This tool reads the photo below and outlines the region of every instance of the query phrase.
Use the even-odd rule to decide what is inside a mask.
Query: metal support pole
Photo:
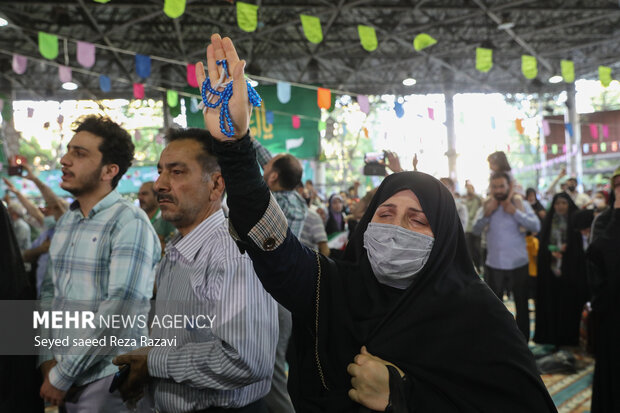
[[[449,174],[450,178],[456,183],[457,181],[456,162],[457,158],[456,145],[456,139],[454,117],[454,102],[453,104],[454,91],[450,89],[444,91],[446,118],[447,142],[448,146],[446,154],[448,158]]]
[[[565,115],[565,122],[571,124],[573,133],[572,138],[566,129],[565,132],[565,140],[567,148],[567,172],[568,176],[575,176],[580,187],[582,186],[583,172],[581,142],[581,126],[579,117],[576,108],[576,91],[574,82],[567,85],[567,100],[566,104],[567,108]]]

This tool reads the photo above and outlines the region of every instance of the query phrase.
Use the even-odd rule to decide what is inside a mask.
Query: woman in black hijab
[[[557,346],[577,346],[579,339],[579,327],[583,306],[588,299],[588,289],[586,271],[586,264],[581,233],[575,230],[571,217],[578,209],[568,194],[563,192],[555,195],[548,213],[545,219],[539,236],[540,240],[540,245],[538,257],[538,274],[536,306],[536,329],[534,339],[537,343],[553,344]]]
[[[424,173],[404,172],[387,177],[379,188],[352,237],[346,260],[334,261],[301,245],[287,227],[286,219],[272,197],[259,171],[253,145],[247,132],[236,133],[231,140],[221,130],[217,111],[207,109],[205,124],[214,138],[213,153],[217,156],[227,188],[230,223],[241,250],[248,252],[264,288],[293,314],[293,332],[288,352],[289,369],[289,393],[297,412],[364,412],[390,409],[394,412],[555,412],[555,407],[536,370],[533,358],[511,314],[477,275],[467,251],[464,235],[451,194],[439,181]],[[207,52],[209,78],[219,78],[217,59],[226,59],[236,80],[233,87],[236,99],[228,101],[236,131],[248,131],[250,109],[243,80],[244,63],[239,58],[230,39],[222,39],[216,33]],[[206,78],[201,62],[197,66],[197,77],[202,83]]]
[[[0,360],[0,412],[22,412],[26,413],[43,412],[43,401],[39,396],[39,389],[42,382],[40,375],[36,367],[37,356],[13,356],[1,355]],[[15,237],[9,215],[3,204],[0,200],[0,266],[1,270],[0,285],[0,300],[34,300],[36,296],[35,287],[31,285],[25,271],[17,241]],[[9,336],[5,335],[4,340],[10,340]]]
[[[328,236],[334,233],[341,232],[345,230],[345,216],[343,212],[344,202],[341,196],[337,194],[333,194],[329,197],[328,204],[328,214],[327,220],[325,225],[326,233]]]
[[[214,146],[227,186],[231,222],[241,239],[240,247],[249,252],[258,275],[267,291],[293,313],[293,333],[289,348],[289,392],[297,412],[365,412],[364,399],[351,400],[364,391],[358,364],[370,360],[393,364],[406,375],[403,380],[395,367],[384,368],[384,376],[389,378],[389,401],[394,412],[430,411],[445,412],[544,412],[556,410],[536,370],[533,358],[511,314],[477,275],[467,252],[464,236],[451,194],[439,181],[424,173],[404,172],[387,177],[377,191],[350,242],[343,261],[333,261],[302,246],[290,232],[278,234],[278,211],[267,206],[270,197],[257,169],[250,161],[255,154],[247,135],[237,144],[217,142]],[[248,232],[262,225],[269,236],[268,243],[283,236],[282,244],[272,250]],[[418,200],[417,208],[400,211],[400,195]],[[417,248],[406,249],[406,233],[419,233]],[[397,250],[391,258],[384,255],[387,250]],[[248,211],[246,205],[256,205],[255,213]],[[389,246],[382,254],[379,244]],[[396,218],[395,224],[385,223]]]

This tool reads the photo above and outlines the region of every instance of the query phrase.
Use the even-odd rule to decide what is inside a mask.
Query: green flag
[[[362,25],[358,25],[358,32],[362,46],[365,50],[370,52],[374,51],[378,47],[378,43],[375,30],[373,27]]]
[[[420,51],[437,43],[437,40],[425,33],[420,33],[415,37],[414,42],[414,48],[416,51]]]
[[[568,83],[572,83],[575,79],[574,64],[572,61],[568,60],[561,60],[561,71],[564,82]]]
[[[186,0],[165,0],[163,12],[169,17],[172,18],[178,18],[184,13],[186,4]]]
[[[323,39],[323,37],[320,20],[318,17],[300,14],[300,18],[302,23],[302,27],[305,35],[309,41],[316,44],[320,43]]]
[[[111,0],[93,0],[96,2],[104,4],[109,2]]]
[[[167,90],[167,102],[170,107],[175,107],[179,104],[178,92],[173,90]]]
[[[238,26],[243,30],[247,32],[252,32],[256,30],[257,26],[257,12],[259,6],[238,1],[236,4],[237,6],[237,18]]]
[[[599,78],[601,82],[604,87],[608,87],[610,84],[612,80],[612,71],[611,67],[603,66],[599,66],[598,70],[599,72]]]
[[[491,49],[478,47],[476,50],[476,69],[481,72],[485,73],[489,71],[493,66],[493,62],[492,58],[493,50]]]
[[[291,88],[291,100],[284,105],[277,99],[277,87],[273,85],[261,85],[255,88],[262,99],[262,106],[253,109],[250,126],[250,134],[274,154],[288,152],[299,158],[316,158],[319,153],[319,135],[318,124],[320,116],[320,110],[316,103],[316,90],[295,87]],[[297,115],[300,119],[299,128],[293,128],[292,121],[292,115]],[[273,122],[269,125],[266,114],[268,110],[273,112]]]
[[[58,47],[58,36],[54,35],[43,32],[38,32],[39,49],[42,56],[48,59],[52,60],[57,57],[59,52]]]
[[[522,55],[522,72],[524,76],[528,79],[535,79],[538,73],[537,68],[537,61],[535,57],[528,55]]]

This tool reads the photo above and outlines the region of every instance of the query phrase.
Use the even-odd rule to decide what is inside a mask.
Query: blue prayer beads
[[[220,129],[223,134],[231,139],[234,135],[234,126],[230,115],[229,106],[229,101],[233,94],[232,81],[226,85],[223,91],[218,91],[212,88],[209,77],[207,77],[202,85],[201,92],[202,100],[206,107],[215,108],[221,104],[220,115]],[[246,79],[248,97],[249,101],[253,106],[257,107],[261,106],[262,100],[259,95]],[[223,67],[224,74],[224,78],[228,77],[228,68],[226,60],[220,60],[215,63]],[[207,91],[213,95],[219,97],[215,103],[209,103],[207,96]]]

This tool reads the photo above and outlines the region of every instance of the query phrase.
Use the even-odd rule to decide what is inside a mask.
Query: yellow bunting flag
[[[570,83],[574,82],[575,79],[574,64],[572,61],[568,60],[561,60],[561,71],[563,79],[565,83]]]
[[[491,69],[493,65],[493,61],[492,57],[493,51],[492,49],[478,47],[476,50],[476,69],[481,72],[486,73]]]
[[[58,36],[54,35],[43,32],[38,32],[39,50],[42,56],[46,58],[51,60],[55,59],[58,55],[59,51],[58,46]]]
[[[374,51],[378,47],[378,43],[376,33],[374,28],[369,26],[362,25],[358,25],[358,32],[362,46],[366,51],[370,52]]]
[[[611,67],[605,66],[599,66],[598,70],[599,72],[599,79],[604,87],[608,87],[610,84],[612,80],[612,76],[611,75],[612,71]]]
[[[164,4],[164,8],[163,10],[166,15],[171,18],[178,18],[184,13],[186,4],[186,0],[165,0]]]
[[[93,0],[96,2],[104,4],[109,2],[111,0]]]
[[[425,33],[420,33],[415,37],[414,42],[414,48],[416,51],[420,51],[437,43],[437,40]]]
[[[303,30],[306,37],[309,41],[316,44],[320,43],[323,39],[323,37],[320,20],[318,17],[300,14],[300,18],[302,23]]]
[[[537,61],[535,57],[528,55],[522,55],[522,72],[524,76],[528,79],[535,79],[538,73],[537,66]]]
[[[243,30],[247,32],[252,32],[256,30],[257,26],[257,12],[259,6],[238,1],[236,4],[237,8],[237,18],[238,26]]]

